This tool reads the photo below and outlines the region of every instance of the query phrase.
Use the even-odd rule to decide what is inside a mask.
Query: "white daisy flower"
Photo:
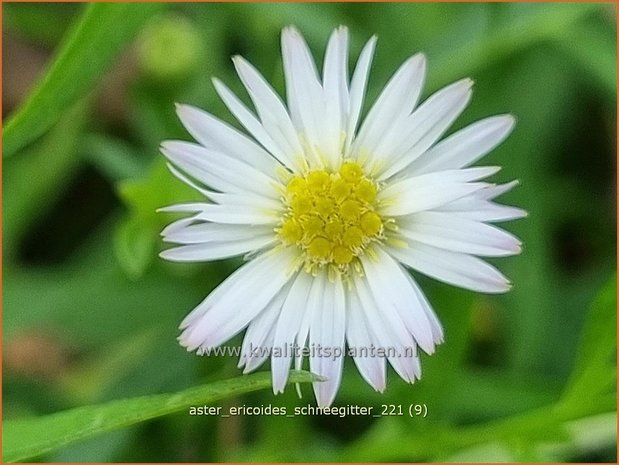
[[[287,105],[253,66],[237,55],[233,64],[253,103],[255,113],[248,109],[221,81],[213,80],[218,94],[249,136],[207,113],[187,105],[177,105],[178,117],[197,142],[165,141],[161,149],[175,175],[204,194],[208,201],[166,207],[163,211],[191,213],[189,217],[175,221],[161,232],[165,241],[181,245],[162,252],[161,257],[173,261],[209,261],[244,255],[249,261],[232,274],[187,316],[181,325],[180,344],[203,355],[246,329],[239,366],[249,373],[270,357],[275,394],[283,391],[292,362],[298,370],[307,354],[311,371],[328,379],[313,385],[319,407],[332,404],[341,379],[344,348],[348,345],[361,376],[380,393],[386,388],[386,361],[405,380],[412,383],[422,375],[417,346],[430,355],[444,338],[440,322],[407,267],[446,283],[484,293],[503,293],[511,287],[506,277],[480,258],[519,254],[522,245],[516,237],[488,223],[525,217],[522,209],[496,204],[493,199],[515,186],[515,182],[498,186],[481,180],[499,171],[499,167],[469,167],[505,139],[515,123],[511,115],[490,116],[438,141],[470,101],[472,81],[466,78],[440,90],[417,106],[425,78],[426,59],[421,53],[410,57],[394,74],[360,125],[360,116],[376,39],[372,37],[362,50],[352,76],[348,80],[348,30],[340,26],[330,37],[320,78],[308,46],[297,30],[289,26],[281,34]]]

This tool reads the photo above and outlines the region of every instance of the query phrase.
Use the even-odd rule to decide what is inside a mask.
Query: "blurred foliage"
[[[92,85],[107,68],[109,64],[139,30],[140,26],[162,6],[156,3],[141,5],[126,3],[120,6],[103,3],[93,3],[88,5],[83,18],[68,35],[37,88],[32,93],[20,109],[7,123],[3,130],[3,156],[11,155],[43,133],[55,122],[61,111],[88,92]]]
[[[198,105],[237,126],[216,96],[209,77],[218,76],[247,101],[228,57],[236,53],[247,57],[283,92],[279,36],[282,26],[295,23],[320,61],[330,31],[340,23],[350,26],[352,58],[373,33],[379,36],[365,110],[401,61],[419,50],[428,54],[429,70],[425,95],[458,78],[469,76],[476,81],[474,100],[452,130],[485,116],[510,111],[519,121],[511,137],[485,160],[503,167],[497,182],[518,178],[522,185],[503,200],[528,209],[529,218],[505,226],[524,241],[524,253],[498,264],[516,285],[507,296],[477,295],[418,277],[446,328],[446,341],[432,357],[423,357],[424,378],[411,387],[391,373],[386,394],[378,395],[362,381],[350,359],[346,361],[343,382],[335,404],[369,406],[427,404],[428,418],[301,416],[196,417],[185,414],[171,415],[83,441],[39,458],[46,461],[495,461],[616,461],[616,7],[601,3],[361,3],[248,3],[92,5],[4,3],[3,38],[25,45],[20,54],[3,53],[5,78],[34,79],[21,71],[29,59],[28,50],[44,51],[49,58],[48,70],[30,95],[3,95],[3,102],[23,101],[21,108],[3,108],[6,123],[3,137],[3,181],[3,401],[5,422],[123,398],[181,391],[191,386],[234,377],[239,373],[232,358],[200,358],[187,353],[175,342],[178,321],[241,262],[237,260],[179,266],[158,261],[159,232],[173,217],[155,213],[156,208],[197,196],[168,173],[157,149],[163,139],[190,139],[175,117],[174,101]],[[313,402],[307,386],[300,401],[291,388],[275,398],[269,390],[236,396],[215,405],[275,405],[289,408]],[[282,437],[295,446],[282,448]]]

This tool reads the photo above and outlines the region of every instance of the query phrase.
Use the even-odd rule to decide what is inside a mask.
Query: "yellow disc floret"
[[[314,272],[325,265],[341,272],[347,272],[349,267],[365,250],[372,241],[383,238],[383,220],[376,209],[377,184],[365,176],[362,168],[357,162],[345,161],[337,172],[331,172],[322,169],[309,171],[303,175],[296,175],[289,180],[286,186],[284,198],[286,213],[280,225],[276,230],[284,244],[297,246],[302,251],[305,271]]]

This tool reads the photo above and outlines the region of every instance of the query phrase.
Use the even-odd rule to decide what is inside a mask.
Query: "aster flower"
[[[183,320],[179,340],[189,351],[209,352],[246,328],[239,366],[251,372],[271,356],[274,393],[284,390],[291,365],[302,368],[304,351],[283,350],[288,347],[308,348],[310,370],[328,379],[313,385],[319,406],[332,404],[340,383],[344,356],[334,357],[335,349],[356,348],[353,358],[362,377],[378,392],[386,388],[386,361],[406,382],[413,382],[421,376],[418,347],[430,355],[443,340],[443,327],[407,267],[452,285],[484,293],[503,293],[511,286],[499,271],[478,257],[498,257],[520,253],[519,239],[489,223],[524,217],[524,210],[495,203],[494,199],[517,184],[495,185],[482,180],[499,171],[497,167],[469,167],[505,139],[515,123],[511,115],[488,117],[438,141],[470,101],[472,81],[467,78],[447,86],[417,106],[424,81],[427,60],[421,53],[410,57],[396,71],[360,125],[360,116],[376,39],[371,37],[361,52],[350,81],[348,77],[348,30],[343,26],[334,31],[329,40],[320,77],[307,44],[296,29],[289,27],[282,32],[282,49],[286,88],[286,104],[253,66],[239,56],[232,59],[256,111],[252,113],[221,81],[213,80],[217,93],[249,135],[192,106],[177,105],[179,119],[198,143],[165,141],[161,149],[173,174],[205,195],[204,203],[179,204],[161,210],[191,214],[170,224],[162,233],[165,241],[181,245],[164,251],[160,256],[171,261],[209,261],[244,255],[248,262],[235,271]],[[385,349],[379,357],[362,349],[376,346]],[[319,346],[330,352],[310,351]],[[251,347],[274,349],[256,352]]]

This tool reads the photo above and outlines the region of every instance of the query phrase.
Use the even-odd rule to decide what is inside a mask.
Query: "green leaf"
[[[44,77],[25,102],[6,124],[3,133],[3,156],[11,155],[47,131],[64,111],[80,98],[87,94],[102,77],[110,64],[136,34],[147,19],[165,7],[163,3],[91,3],[87,8],[80,20],[67,35]]]
[[[57,5],[50,3],[43,4],[39,3],[25,4],[7,3],[3,8],[3,30],[9,32],[14,33],[30,42],[48,47],[52,47],[59,42],[66,30],[70,25],[71,15],[67,14],[67,7],[73,10],[80,7],[80,5],[62,5],[66,8],[59,9]],[[41,21],[43,17],[45,21],[45,27],[41,27]]]
[[[585,4],[571,4],[536,5],[530,15],[516,15],[499,28],[485,36],[469,42],[464,42],[445,49],[444,53],[438,56],[430,69],[429,82],[436,82],[435,77],[440,79],[441,84],[462,77],[462,72],[473,76],[481,70],[499,62],[531,46],[565,34],[565,31],[571,31],[578,22],[600,9],[600,5],[595,3]]]
[[[166,224],[171,217],[157,212],[159,208],[177,203],[204,200],[203,196],[187,185],[175,178],[170,172],[163,157],[158,157],[153,163],[145,177],[138,179],[128,179],[121,181],[117,184],[117,190],[120,198],[130,211],[131,215],[144,221],[153,221],[159,224]]]
[[[561,48],[566,55],[572,57],[575,67],[580,69],[589,82],[595,85],[611,99],[615,101],[617,92],[617,72],[615,64],[617,59],[617,54],[614,37],[610,26],[601,21],[589,24],[584,24],[572,31],[565,31],[564,36],[555,42],[556,46]]]
[[[91,163],[109,180],[116,181],[139,177],[147,168],[147,164],[151,159],[122,139],[106,134],[91,133],[85,135],[80,150],[84,159]]]
[[[17,157],[5,161],[3,165],[3,245],[6,259],[14,255],[19,241],[28,230],[65,192],[63,188],[79,168],[82,162],[77,155],[82,130],[88,119],[89,99],[84,99],[68,109],[51,131]]]
[[[120,222],[117,226],[114,237],[114,249],[116,257],[120,265],[130,279],[137,279],[141,277],[155,255],[157,234],[156,235],[157,223],[143,221],[139,218],[135,217],[128,217]]]
[[[616,408],[616,380],[617,376],[616,363],[617,333],[616,334],[617,316],[616,312],[617,304],[616,275],[614,275],[606,286],[601,290],[592,303],[582,334],[579,347],[571,377],[564,392],[560,408],[569,412],[595,410],[603,407],[603,411],[609,408]],[[610,404],[601,401],[611,393]]]
[[[579,350],[574,368],[575,372],[582,372],[596,362],[606,365],[612,360],[612,354],[614,353],[616,344],[616,320],[617,316],[616,311],[617,299],[616,280],[617,278],[615,274],[599,293],[594,300],[589,311],[589,315],[584,327]]]
[[[100,405],[81,407],[43,417],[22,420],[6,421],[3,425],[3,460],[8,463],[39,456],[56,450],[70,443],[172,413],[178,412],[193,406],[199,406],[253,391],[266,388],[271,385],[271,375],[267,371],[218,382],[203,386],[198,386],[176,393],[155,395],[119,400]],[[289,382],[304,382],[321,381],[322,378],[307,372],[291,372]]]
[[[119,224],[115,232],[114,243],[115,254],[121,266],[130,278],[135,279],[141,277],[155,256],[161,229],[171,221],[171,216],[157,212],[158,208],[185,201],[198,200],[202,197],[195,191],[172,176],[162,157],[155,160],[146,177],[138,179],[128,179],[121,181],[117,184],[118,195],[129,210],[128,215]]]

